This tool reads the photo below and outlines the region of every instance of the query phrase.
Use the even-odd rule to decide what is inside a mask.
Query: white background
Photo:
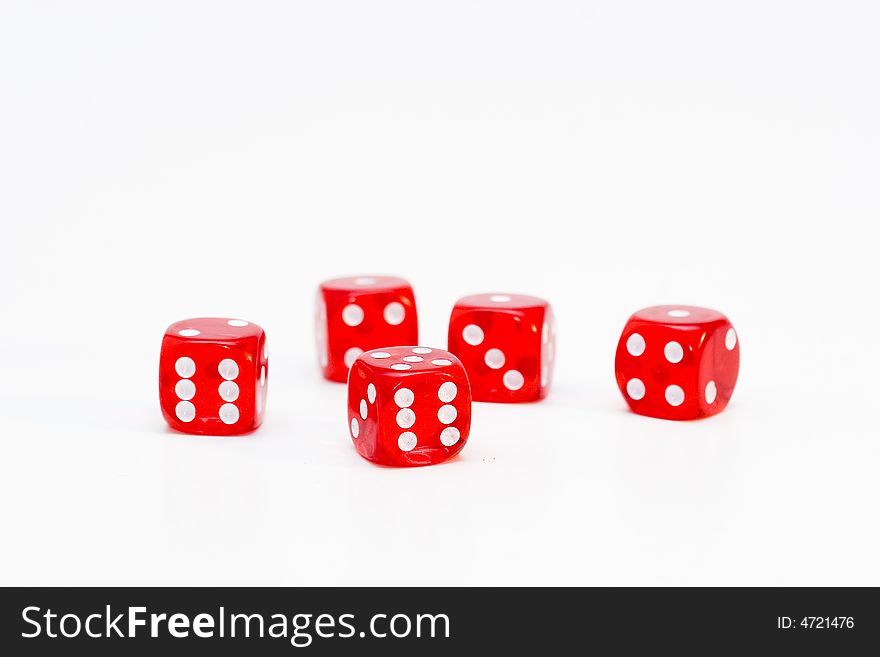
[[[7,2],[0,8],[0,374],[0,581],[4,584],[880,584],[877,297],[880,154],[880,8],[873,2],[443,2]],[[543,295],[555,305],[560,333],[556,387],[547,401],[527,406],[476,404],[470,441],[459,459],[443,466],[401,470],[376,467],[358,457],[346,432],[345,387],[320,380],[312,350],[312,299],[320,279],[359,272],[408,276],[416,290],[425,345],[444,347],[447,316],[456,297],[485,290]],[[613,380],[613,356],[621,326],[634,309],[661,303],[706,305],[727,313],[739,331],[743,359],[739,385],[727,412],[704,422],[670,423],[629,414]],[[202,314],[241,317],[261,324],[269,333],[272,354],[268,422],[252,436],[222,439],[177,435],[165,429],[156,400],[158,348],[167,323]]]

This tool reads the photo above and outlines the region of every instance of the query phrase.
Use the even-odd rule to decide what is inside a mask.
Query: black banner
[[[876,589],[749,589],[680,588],[676,589],[508,589],[242,588],[170,589],[166,588],[2,589],[0,648],[5,655],[66,654],[73,649],[91,655],[158,654],[298,654],[335,655],[361,653],[443,655],[462,650],[510,650],[517,654],[571,654],[598,649],[623,654],[653,646],[681,654],[711,655],[732,650],[809,654],[851,654],[877,648],[880,635],[880,598]]]

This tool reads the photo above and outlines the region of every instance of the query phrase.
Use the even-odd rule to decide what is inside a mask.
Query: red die
[[[464,297],[456,302],[449,322],[448,349],[461,359],[470,377],[474,400],[493,402],[522,402],[542,399],[549,392],[555,354],[555,324],[551,307],[545,300],[533,296],[505,294],[483,294]]]
[[[414,344],[418,342],[418,324],[414,295],[410,284],[402,278],[383,276],[361,276],[329,280],[320,285],[316,302],[315,334],[319,363],[326,379],[344,383],[347,379],[349,368],[357,357],[366,350],[389,345]]]
[[[709,416],[720,412],[726,407],[736,383],[739,367],[739,349],[737,335],[730,322],[723,314],[713,310],[689,306],[656,306],[636,312],[628,321],[623,331],[617,350],[615,367],[617,382],[624,397],[634,412],[644,415],[673,420],[686,420]]]
[[[432,465],[448,460],[462,450],[468,438],[471,415],[471,391],[466,372],[457,358],[443,350],[420,347],[387,347],[360,355],[351,367],[348,383],[348,412],[350,432],[357,451],[368,460],[385,465],[404,466]]]
[[[243,433],[257,428],[262,422],[266,402],[268,357],[265,332],[258,326],[238,319],[198,318],[174,323],[167,329],[162,342],[160,358],[159,390],[162,413],[169,425],[178,431],[197,434],[228,435]]]

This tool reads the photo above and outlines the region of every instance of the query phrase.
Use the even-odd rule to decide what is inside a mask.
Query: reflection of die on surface
[[[351,368],[348,383],[348,427],[356,449],[365,459],[385,465],[412,466],[437,464],[452,458],[464,447],[469,434],[471,413],[471,392],[467,375],[460,361],[453,355],[440,349],[407,346],[403,347],[388,347],[366,352],[357,358]]]
[[[398,277],[371,275],[339,278],[326,281],[320,285],[317,295],[315,317],[315,335],[319,364],[324,376],[331,381],[345,382],[351,365],[360,354],[367,350],[389,345],[418,344],[418,322],[414,295],[411,285],[404,279]]]
[[[187,433],[221,435],[239,434],[255,429],[262,423],[266,402],[268,367],[268,354],[265,332],[257,325],[243,320],[222,318],[197,318],[174,323],[166,330],[161,346],[159,383],[160,405],[164,418],[173,429]]]
[[[552,380],[556,341],[556,329],[552,309],[547,301],[533,296],[509,294],[481,294],[464,297],[456,302],[450,318],[448,338],[449,351],[460,358],[469,376],[474,400],[492,402],[525,402],[541,399],[548,394]]]
[[[740,354],[738,336],[729,320],[721,312],[693,306],[657,306],[637,311],[626,323],[617,348],[615,367],[616,378],[622,394],[633,411],[639,414],[666,419],[681,420],[695,419],[716,414],[725,408],[733,392],[738,376]]]

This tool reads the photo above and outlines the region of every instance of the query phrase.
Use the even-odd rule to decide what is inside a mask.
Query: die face
[[[450,319],[448,339],[449,351],[460,358],[470,378],[474,401],[501,402],[527,402],[541,399],[549,393],[555,357],[556,333],[554,316],[550,305],[544,300],[533,296],[506,294],[483,294],[465,297],[456,302]]]
[[[541,348],[542,352],[541,357],[539,389],[538,399],[544,398],[549,392],[555,366],[556,350],[556,325],[555,316],[552,309],[548,304],[545,309],[544,319],[541,334]]]
[[[174,429],[185,433],[215,435],[233,435],[251,431],[261,424],[264,416],[268,381],[268,352],[265,333],[259,326],[242,320],[222,318],[197,318],[174,323],[167,329],[163,338],[160,357],[159,390],[161,410],[166,421]]]
[[[348,426],[354,445],[361,456],[375,463],[392,466],[417,466],[438,464],[450,459],[462,450],[468,439],[471,417],[471,393],[467,375],[460,361],[451,354],[441,349],[407,346],[383,348],[366,352],[357,358],[351,369],[348,384]]]
[[[315,332],[319,365],[326,379],[345,383],[351,365],[359,354],[367,350],[388,345],[416,344],[418,340],[418,319],[413,290],[407,281],[401,278],[386,276],[360,276],[329,280],[320,285],[316,301]]]
[[[618,345],[615,363],[616,378],[621,392],[632,410],[642,415],[673,420],[690,420],[714,415],[726,408],[736,383],[739,367],[739,346],[736,333],[729,320],[717,311],[691,306],[656,306],[636,312],[627,322]]]

